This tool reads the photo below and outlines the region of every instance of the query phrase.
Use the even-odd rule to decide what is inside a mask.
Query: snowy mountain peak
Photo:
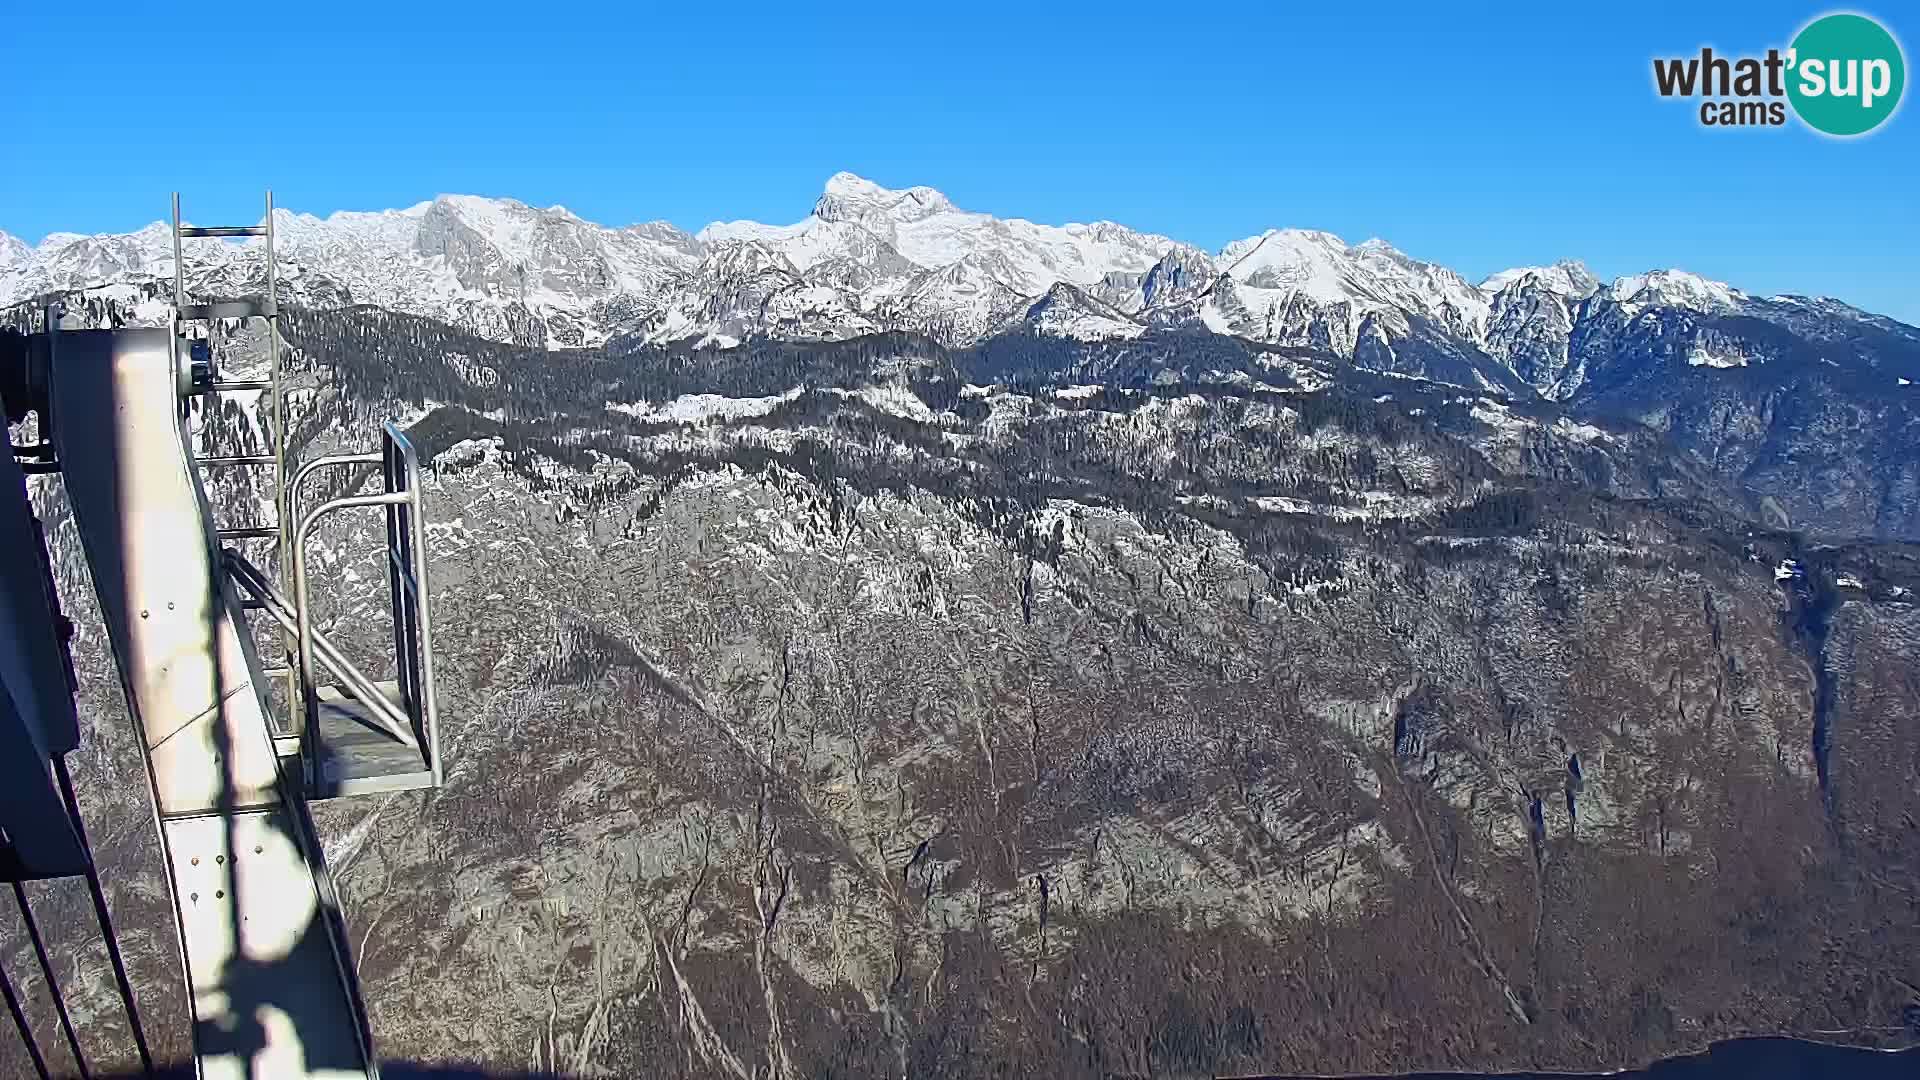
[[[39,246],[40,250],[49,251],[54,251],[77,242],[96,238],[84,234],[69,232],[54,232],[46,235]],[[105,239],[104,235],[98,239]]]
[[[464,195],[443,195],[436,197],[422,216],[422,220],[431,220],[437,216],[455,218],[476,230],[489,240],[498,243],[526,243],[530,238],[529,234],[544,224],[558,222],[585,224],[559,208],[540,210],[514,199]]]
[[[458,211],[472,213],[478,216],[483,216],[529,210],[528,205],[512,198],[496,198],[466,194],[451,194],[443,193],[436,196],[432,203]]]
[[[1726,310],[1738,307],[1746,298],[1746,294],[1722,282],[1714,281],[1683,270],[1667,269],[1620,277],[1607,289],[1610,298],[1623,304],[1640,306],[1660,304],[1702,311]]]
[[[1326,344],[1345,355],[1354,346],[1362,319],[1379,315],[1375,328],[1394,327],[1405,333],[1407,315],[1421,315],[1472,339],[1485,327],[1487,298],[1453,271],[1408,256],[1379,239],[1351,248],[1336,234],[1314,230],[1273,230],[1225,246],[1216,263],[1238,293],[1217,314],[1222,324],[1236,325],[1244,336],[1280,335],[1280,339]]]
[[[710,247],[701,265],[702,274],[727,279],[749,278],[769,271],[798,277],[798,270],[784,254],[767,244],[750,239],[720,241]]]
[[[875,197],[888,194],[888,189],[853,172],[842,170],[829,177],[824,189],[826,194],[844,197]]]
[[[1347,288],[1348,246],[1336,235],[1318,230],[1276,229],[1226,245],[1217,261],[1220,270],[1239,282],[1260,288],[1296,290],[1321,301],[1349,300],[1351,291]]]
[[[813,217],[826,222],[865,222],[876,218],[901,223],[914,222],[955,209],[945,195],[931,187],[919,186],[903,190],[889,189],[844,170],[831,177],[813,210]]]
[[[1044,334],[1087,341],[1137,337],[1144,329],[1143,325],[1116,308],[1093,297],[1077,287],[1061,282],[1051,287],[1044,296],[1025,311],[1024,320],[1031,329]]]
[[[0,230],[0,271],[24,261],[31,255],[32,251],[25,243]]]
[[[1197,247],[1175,243],[1139,281],[1137,290],[1130,290],[1125,309],[1131,311],[1153,310],[1170,311],[1194,303],[1212,287],[1218,276],[1213,257]]]
[[[1549,266],[1516,267],[1495,273],[1481,282],[1480,288],[1486,292],[1497,293],[1511,284],[1524,278],[1530,278],[1535,285],[1564,296],[1577,298],[1590,295],[1600,289],[1601,283],[1582,261],[1569,259],[1558,261]]]
[[[1340,237],[1324,230],[1290,229],[1269,229],[1257,235],[1228,243],[1215,261],[1223,272],[1243,271],[1238,277],[1253,273],[1263,266],[1284,263],[1292,264],[1310,260],[1317,255],[1346,252],[1347,246]]]

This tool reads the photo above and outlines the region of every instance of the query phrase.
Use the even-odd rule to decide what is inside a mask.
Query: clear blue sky
[[[1100,3],[1076,12],[1045,0],[1015,4],[542,2],[245,4],[100,1],[77,16],[54,4],[17,5],[0,18],[0,98],[9,121],[0,153],[0,228],[35,243],[49,231],[125,231],[163,216],[167,191],[182,189],[194,218],[255,220],[258,190],[271,182],[283,205],[308,212],[405,206],[442,192],[508,195],[612,224],[662,218],[693,229],[715,218],[799,219],[831,172],[847,168],[890,186],[935,185],[964,207],[1052,222],[1106,218],[1213,247],[1272,225],[1329,228],[1355,243],[1372,235],[1476,277],[1506,266],[1582,256],[1603,277],[1675,265],[1759,292],[1823,292],[1920,324],[1920,108],[1910,102],[1874,136],[1844,143],[1789,129],[1703,131],[1690,105],[1654,97],[1650,57],[1779,47],[1826,5],[1761,3],[1369,4]],[[1914,59],[1920,9],[1885,1],[1862,9],[1886,20]]]

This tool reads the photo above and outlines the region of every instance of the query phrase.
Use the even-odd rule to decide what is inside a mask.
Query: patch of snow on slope
[[[1475,401],[1470,410],[1470,415],[1475,419],[1499,431],[1511,433],[1523,431],[1533,426],[1532,422],[1522,417],[1514,416],[1504,404],[1483,398]]]
[[[857,398],[878,410],[892,415],[921,422],[931,422],[935,416],[930,407],[908,388],[898,383],[891,383],[883,385],[868,385],[853,391],[828,387],[827,392],[838,396]]]
[[[778,406],[797,398],[804,391],[798,386],[782,394],[762,397],[738,398],[709,393],[682,395],[658,408],[645,401],[630,403],[606,402],[604,407],[610,411],[620,412],[642,420],[659,422],[694,423],[763,416]]]
[[[1717,349],[1711,344],[1697,340],[1688,348],[1687,363],[1691,366],[1698,367],[1702,366],[1723,369],[1748,366],[1749,360],[1743,353],[1729,349]]]
[[[1606,439],[1608,434],[1602,429],[1589,424],[1577,423],[1563,417],[1555,422],[1553,430],[1563,436],[1578,442],[1586,443]]]
[[[1361,506],[1344,506],[1315,502],[1287,496],[1257,496],[1250,501],[1260,509],[1271,513],[1318,516],[1341,522],[1364,521],[1376,522],[1425,516],[1440,508],[1442,502],[1430,496],[1406,495],[1383,491],[1369,490],[1357,493]]]

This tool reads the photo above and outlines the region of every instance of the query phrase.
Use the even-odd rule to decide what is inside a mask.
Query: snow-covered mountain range
[[[435,318],[495,340],[547,347],[587,346],[628,335],[650,342],[730,346],[752,339],[835,340],[886,330],[921,332],[953,346],[1019,330],[1086,341],[1128,339],[1152,329],[1187,328],[1333,353],[1362,367],[1504,391],[1526,385],[1554,400],[1568,400],[1603,374],[1626,337],[1648,328],[1685,340],[1665,346],[1691,365],[1734,367],[1767,362],[1763,346],[1698,325],[1701,318],[1752,317],[1804,332],[1810,314],[1821,323],[1817,338],[1852,341],[1863,331],[1920,343],[1920,332],[1827,299],[1760,298],[1680,270],[1657,270],[1602,283],[1578,261],[1502,271],[1477,284],[1374,238],[1354,246],[1327,232],[1280,228],[1230,243],[1216,253],[1109,222],[1053,226],[962,210],[933,188],[889,189],[846,172],[832,176],[808,216],[791,225],[720,221],[692,234],[661,221],[612,229],[557,207],[538,209],[510,199],[444,196],[401,210],[316,216],[275,211],[282,273],[296,300],[312,306],[368,305]],[[51,293],[168,278],[173,273],[170,230],[157,223],[124,235],[54,234],[35,247],[0,233],[0,309]],[[206,295],[240,293],[262,276],[261,243],[202,240],[185,247],[192,288]]]

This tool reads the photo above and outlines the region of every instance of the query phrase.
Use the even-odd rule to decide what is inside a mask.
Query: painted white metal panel
[[[353,1032],[357,1019],[342,994],[325,925],[329,918],[296,838],[300,825],[277,809],[163,820],[162,828],[183,937],[195,1025],[194,1043],[200,1078],[212,1080],[300,1077],[363,1080],[370,1074]]]

